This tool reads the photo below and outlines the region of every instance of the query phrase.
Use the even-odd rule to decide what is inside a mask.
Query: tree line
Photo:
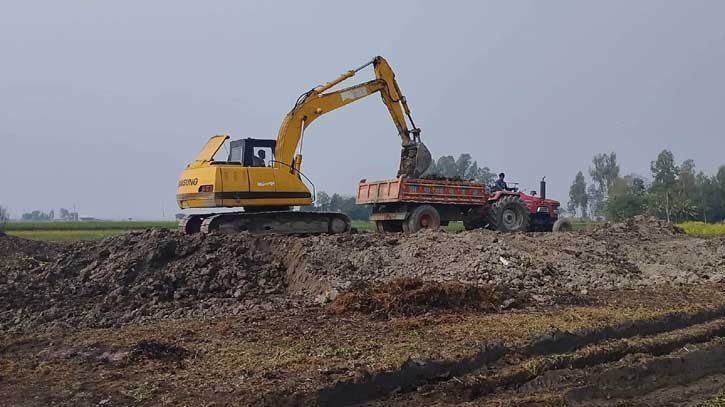
[[[35,210],[28,212],[22,214],[20,219],[24,221],[50,221],[54,220],[77,221],[79,217],[77,212],[73,212],[61,207],[57,216],[54,210],[47,212],[40,210]],[[0,222],[6,222],[10,220],[10,214],[8,209],[4,206],[0,206]]]
[[[35,210],[30,212],[24,213],[21,216],[21,220],[26,221],[50,221],[54,220],[75,221],[79,220],[78,212],[73,212],[69,210],[64,208],[60,208],[57,218],[54,210],[51,210],[47,213],[39,210]]]
[[[620,169],[615,152],[598,154],[593,157],[592,164],[588,171],[590,179],[588,183],[581,170],[576,174],[570,188],[568,210],[572,215],[584,218],[599,219],[605,218],[617,221],[640,214],[646,214],[676,222],[691,221],[717,222],[725,220],[725,165],[720,166],[716,174],[708,175],[701,171],[697,172],[694,160],[688,159],[678,164],[672,152],[664,149],[650,164],[651,180],[636,174],[620,175]]]
[[[432,162],[430,166],[423,175],[423,177],[459,179],[460,180],[470,180],[481,183],[485,185],[492,185],[496,177],[489,167],[479,167],[478,162],[472,159],[471,153],[464,153],[455,158],[452,155],[442,156]]]
[[[352,220],[367,220],[372,212],[370,206],[357,205],[354,197],[334,193],[330,196],[326,191],[317,192],[315,201],[313,205],[303,206],[299,210],[306,211],[333,212],[340,212],[346,214]]]

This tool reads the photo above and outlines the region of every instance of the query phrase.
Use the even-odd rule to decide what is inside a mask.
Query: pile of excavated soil
[[[618,237],[644,239],[648,239],[670,237],[684,233],[680,228],[673,224],[653,217],[649,217],[642,215],[638,215],[623,222],[612,224],[608,223],[595,227],[591,234],[601,237]]]
[[[94,242],[79,242],[63,246],[54,246],[15,239],[10,240],[15,249],[9,257],[16,260],[4,266],[0,276],[0,298],[5,299],[0,306],[0,330],[41,324],[53,326],[104,327],[153,318],[201,317],[221,313],[232,313],[255,307],[270,307],[282,302],[286,286],[286,269],[266,251],[255,250],[256,239],[245,236],[184,236],[175,232],[157,231],[132,232]],[[8,244],[2,239],[3,248]]]
[[[545,302],[558,293],[587,293],[592,290],[606,290],[644,287],[659,284],[685,284],[725,282],[725,250],[720,239],[703,239],[665,232],[650,235],[650,239],[640,239],[641,228],[618,235],[600,230],[589,232],[534,234],[502,234],[484,230],[461,233],[423,232],[412,235],[391,235],[361,234],[309,237],[302,255],[306,260],[301,266],[305,275],[314,275],[330,287],[319,294],[334,294],[348,289],[351,281],[387,281],[397,278],[415,278],[438,281],[450,281],[506,287],[531,293]],[[609,229],[622,230],[617,224]]]
[[[58,253],[58,245],[37,241],[22,239],[11,236],[0,234],[0,270],[9,269],[31,269],[36,267],[41,263],[46,262]],[[3,277],[0,273],[0,283]]]
[[[208,317],[262,308],[294,307],[309,301],[327,302],[344,292],[350,308],[366,312],[409,313],[415,307],[430,307],[432,303],[418,303],[419,296],[443,293],[443,309],[470,294],[425,282],[458,283],[464,286],[495,287],[498,294],[506,290],[517,294],[502,301],[527,295],[536,304],[549,304],[595,291],[644,287],[663,284],[677,285],[725,282],[725,238],[693,238],[678,233],[669,225],[639,217],[624,224],[609,225],[592,231],[566,233],[502,234],[485,230],[457,233],[423,231],[412,235],[366,233],[302,237],[233,235],[185,235],[167,231],[130,232],[99,241],[51,244],[6,237],[0,239],[0,330],[23,330],[35,327],[108,327],[126,323],[169,318]],[[421,288],[378,290],[375,284],[401,280],[420,281]],[[484,299],[485,306],[498,303]]]
[[[424,281],[419,279],[401,278],[385,283],[362,283],[337,296],[328,306],[329,311],[337,314],[353,312],[369,314],[373,317],[384,318],[396,315],[418,315],[439,310],[472,310],[490,312],[519,305],[525,302],[525,298],[518,298],[516,294],[505,289],[497,287],[449,282]]]

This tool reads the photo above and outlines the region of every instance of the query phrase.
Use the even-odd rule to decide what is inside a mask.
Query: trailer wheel
[[[563,218],[560,218],[554,223],[552,228],[553,232],[565,232],[572,231],[573,229],[571,222],[567,219]]]
[[[437,230],[440,226],[440,215],[436,209],[429,205],[423,205],[415,208],[410,214],[407,220],[403,224],[403,228],[405,232],[412,233],[416,232],[421,229],[430,229]]]
[[[375,224],[375,230],[380,233],[396,233],[403,232],[403,221],[381,221],[379,220],[374,222]]]
[[[503,232],[522,232],[528,230],[529,222],[529,213],[527,205],[523,202],[515,195],[503,195],[495,202],[491,206],[489,213],[489,222],[491,229]]]

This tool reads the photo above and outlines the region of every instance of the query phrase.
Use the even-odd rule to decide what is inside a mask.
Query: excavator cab
[[[274,161],[274,153],[276,146],[276,140],[247,138],[245,139],[235,140],[230,142],[229,156],[227,161],[230,163],[241,163],[242,166],[249,167],[269,167]]]

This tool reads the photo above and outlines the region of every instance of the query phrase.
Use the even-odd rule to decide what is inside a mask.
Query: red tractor
[[[466,229],[487,228],[504,232],[570,230],[570,225],[567,221],[558,219],[559,202],[545,197],[546,184],[542,179],[540,196],[518,192],[516,187],[509,191],[492,191],[483,184],[467,181],[439,180],[402,177],[392,180],[369,182],[363,179],[359,184],[356,200],[358,204],[372,205],[372,214],[370,218],[379,232],[413,232],[425,228],[435,229],[452,221],[462,221]]]

